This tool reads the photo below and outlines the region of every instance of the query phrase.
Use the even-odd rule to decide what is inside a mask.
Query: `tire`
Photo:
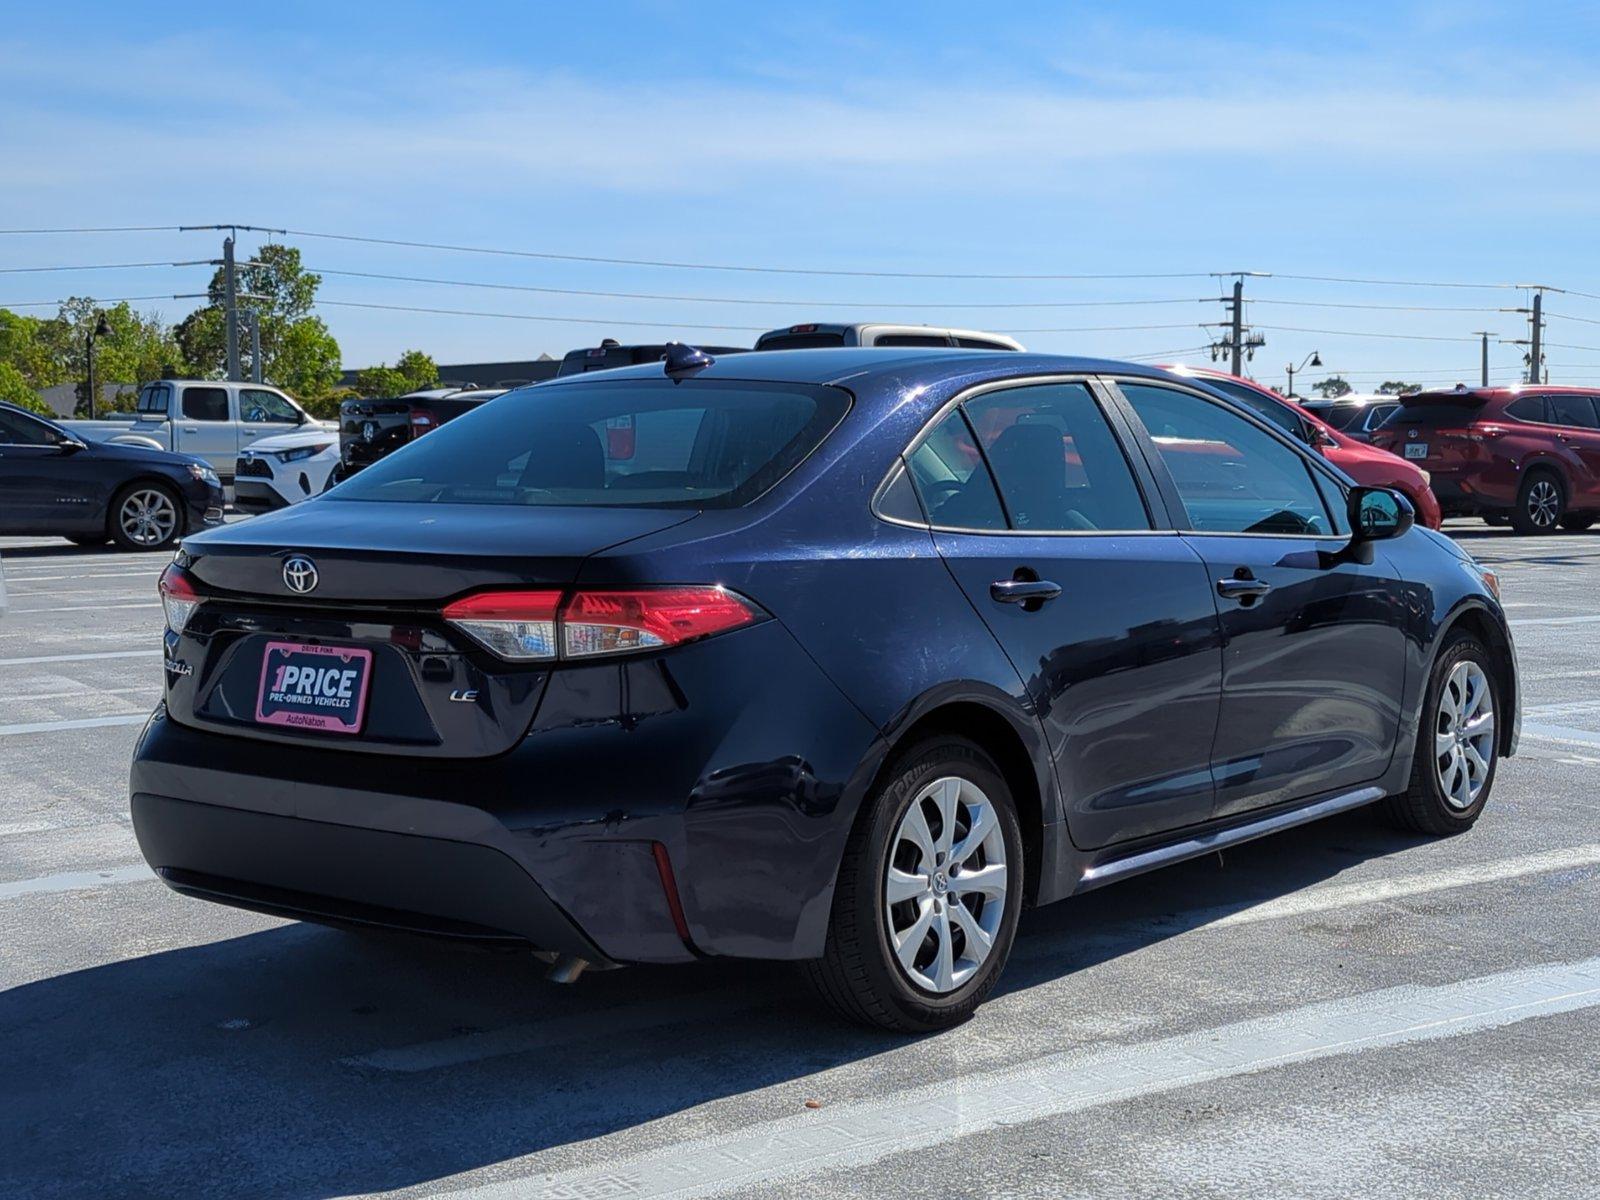
[[[182,501],[174,490],[166,485],[151,481],[137,481],[124,487],[115,496],[109,510],[108,528],[111,538],[124,550],[143,552],[167,550],[182,536],[184,521]],[[147,519],[141,522],[140,511]]]
[[[885,784],[868,799],[844,852],[834,896],[824,956],[801,967],[820,997],[847,1020],[895,1032],[926,1032],[949,1028],[967,1019],[992,990],[1010,954],[1020,913],[1025,874],[1021,834],[1013,796],[991,758],[976,744],[958,737],[938,737],[913,746],[887,769]],[[908,898],[891,904],[888,894],[892,864]],[[909,967],[903,963],[891,940],[897,928],[906,934]],[[963,871],[949,869],[964,844],[970,844]],[[980,828],[976,844],[967,836],[986,814],[991,824]],[[969,929],[991,938],[986,953]],[[930,871],[923,845],[936,855]],[[956,819],[946,822],[944,814],[953,809]],[[982,871],[982,888],[971,885]]]
[[[1539,535],[1553,533],[1565,512],[1565,490],[1559,477],[1547,469],[1535,469],[1526,475],[1519,488],[1516,504],[1510,513],[1510,521],[1515,532],[1520,535]]]
[[[1585,514],[1567,514],[1561,517],[1559,523],[1562,529],[1571,532],[1584,532],[1591,528],[1600,518],[1600,514],[1589,513]]]
[[[1394,826],[1412,832],[1444,837],[1464,832],[1474,825],[1490,797],[1499,761],[1499,733],[1495,724],[1503,688],[1486,647],[1469,633],[1457,632],[1441,648],[1429,678],[1408,789],[1384,802],[1385,815]],[[1444,754],[1438,750],[1461,723],[1462,712],[1469,719],[1488,717],[1487,730],[1452,741]],[[1485,764],[1481,770],[1472,762],[1474,753]],[[1480,680],[1483,692],[1476,691],[1471,680]],[[1456,774],[1457,761],[1465,775]]]

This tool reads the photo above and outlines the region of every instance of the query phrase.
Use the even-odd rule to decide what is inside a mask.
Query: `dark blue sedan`
[[[114,541],[125,550],[154,551],[170,549],[185,532],[195,532],[224,520],[224,490],[213,469],[202,460],[187,455],[113,442],[87,443],[59,425],[9,404],[0,403],[0,535],[63,536],[83,546]]]
[[[1488,801],[1499,761],[1516,750],[1519,681],[1496,579],[1445,538],[1416,526],[1403,496],[1354,486],[1324,459],[1205,385],[1123,362],[958,350],[812,350],[711,357],[676,346],[664,362],[512,391],[384,460],[317,500],[187,540],[164,577],[166,697],[139,741],[131,779],[133,820],[145,858],[176,891],[271,913],[532,946],[567,980],[587,966],[734,957],[800,960],[822,998],[849,1017],[898,1030],[936,1029],[966,1017],[994,987],[1024,908],[1369,803],[1409,830],[1443,836],[1470,829]]]

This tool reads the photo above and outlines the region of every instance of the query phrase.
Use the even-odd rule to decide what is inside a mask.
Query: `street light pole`
[[[92,420],[96,419],[96,386],[94,366],[94,350],[96,338],[110,334],[111,330],[103,311],[97,313],[97,319],[94,325],[86,334],[86,360],[88,417]]]
[[[1291,399],[1295,398],[1294,385],[1294,377],[1297,372],[1303,372],[1308,363],[1312,366],[1319,367],[1323,366],[1319,351],[1314,350],[1304,359],[1298,367],[1292,364],[1286,365],[1287,381],[1287,398]]]

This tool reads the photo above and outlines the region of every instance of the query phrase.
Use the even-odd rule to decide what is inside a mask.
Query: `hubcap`
[[[125,501],[119,513],[119,524],[124,534],[135,544],[148,546],[159,545],[171,537],[176,530],[178,517],[175,505],[164,492],[152,488],[132,493]]]
[[[1528,514],[1534,524],[1543,527],[1553,525],[1557,519],[1560,503],[1559,493],[1555,485],[1549,481],[1541,479],[1534,482],[1529,491],[1527,503]]]
[[[969,780],[946,776],[924,786],[907,809],[894,836],[884,883],[884,909],[889,943],[902,970],[914,985],[940,995],[954,991],[972,978],[990,954],[1004,916],[1008,883],[1005,843],[997,812],[986,794]]]
[[[1458,662],[1451,670],[1441,693],[1435,727],[1435,761],[1437,778],[1446,801],[1457,810],[1467,810],[1477,801],[1488,779],[1495,754],[1495,722],[1492,693],[1487,674],[1475,661]]]

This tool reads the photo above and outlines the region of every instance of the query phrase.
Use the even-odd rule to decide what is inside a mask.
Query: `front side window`
[[[57,445],[61,439],[54,428],[45,423],[21,413],[6,409],[0,409],[0,444],[43,446]]]
[[[331,495],[330,500],[537,506],[716,508],[739,507],[763,493],[813,451],[848,411],[849,394],[831,387],[705,380],[676,383],[665,378],[586,383],[514,391],[476,408],[360,472]]]
[[[300,414],[292,404],[280,394],[262,389],[242,389],[240,393],[240,408],[241,420],[248,423],[300,424]]]
[[[1120,381],[1119,386],[1153,441],[1179,492],[1192,528],[1197,532],[1330,536],[1335,529],[1307,463],[1296,453],[1224,406],[1175,389]]]
[[[912,480],[931,523],[937,527],[972,530],[1004,530],[1008,528],[995,486],[971,429],[960,409],[954,409],[924,437],[907,458]]]
[[[1088,387],[1080,382],[1017,387],[983,393],[963,405],[999,487],[1006,512],[1014,529],[1032,532],[1139,531],[1152,528],[1144,501],[1122,449]]]
[[[183,389],[182,414],[185,420],[223,422],[229,420],[228,394],[226,389],[213,387],[187,387]]]
[[[1590,429],[1600,427],[1593,405],[1589,397],[1579,395],[1560,394],[1547,397],[1552,422],[1558,425]]]

